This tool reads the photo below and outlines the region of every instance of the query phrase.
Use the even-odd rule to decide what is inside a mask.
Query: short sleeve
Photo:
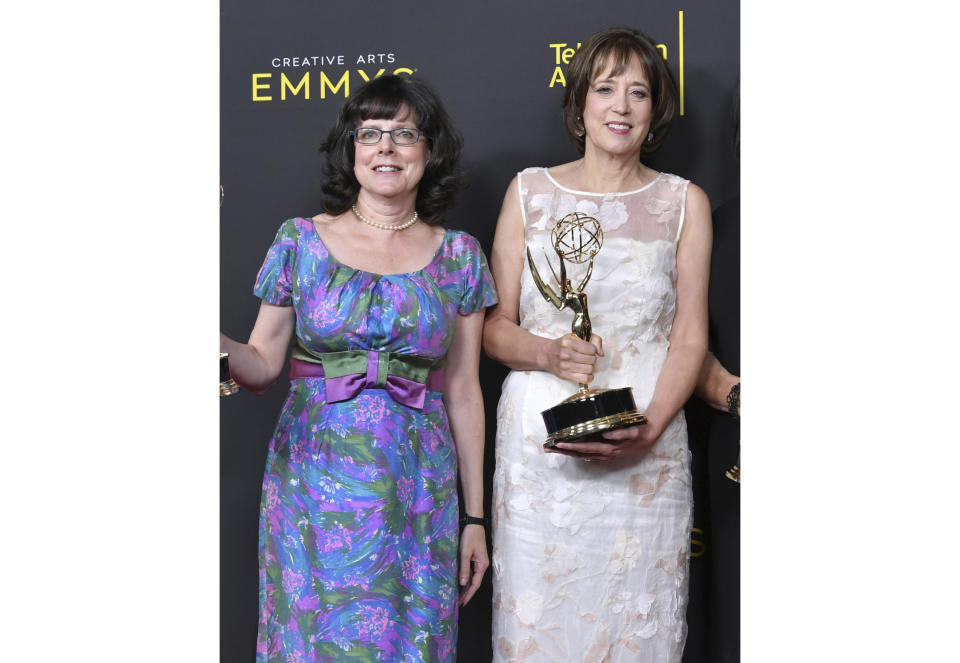
[[[492,275],[489,269],[486,257],[478,241],[469,234],[463,233],[460,238],[459,256],[461,267],[462,284],[460,300],[458,306],[458,314],[467,315],[494,305],[499,301]]]
[[[288,220],[281,225],[272,244],[269,249],[257,276],[253,291],[256,296],[271,304],[285,306],[292,305],[292,292],[294,271],[297,254],[300,231],[296,224],[295,220]]]

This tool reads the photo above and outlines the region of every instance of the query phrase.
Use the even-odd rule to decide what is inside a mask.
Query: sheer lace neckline
[[[548,180],[558,188],[569,193],[580,195],[597,196],[622,196],[635,194],[643,191],[649,188],[663,177],[663,173],[659,171],[655,178],[645,185],[639,188],[633,190],[621,192],[592,192],[573,189],[560,183],[553,177],[548,168],[544,168],[543,171]]]

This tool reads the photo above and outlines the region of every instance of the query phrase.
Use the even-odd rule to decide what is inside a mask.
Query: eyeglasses
[[[372,127],[363,127],[350,131],[349,135],[355,139],[357,143],[368,145],[379,144],[383,134],[389,134],[393,142],[397,145],[403,146],[416,144],[422,135],[424,135],[422,131],[412,128],[397,128],[390,130],[383,130]]]

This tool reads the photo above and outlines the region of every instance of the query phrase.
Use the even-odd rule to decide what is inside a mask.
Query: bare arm
[[[579,383],[589,383],[593,378],[593,371],[597,356],[602,356],[602,340],[596,335],[590,344],[570,334],[554,339],[544,338],[519,327],[519,309],[521,278],[525,256],[525,239],[518,192],[518,185],[516,177],[508,187],[497,225],[490,263],[498,293],[499,303],[488,311],[483,331],[483,345],[487,355],[515,370],[544,370],[564,379]]]
[[[733,386],[741,381],[739,376],[732,375],[719,361],[713,353],[708,352],[701,368],[695,392],[701,399],[713,408],[724,412],[728,411],[727,397],[730,393]],[[739,405],[737,405],[737,416],[741,415]]]
[[[669,340],[670,346],[651,401],[646,413],[648,424],[603,433],[603,438],[620,441],[619,445],[600,442],[558,443],[559,448],[594,457],[600,460],[625,453],[644,451],[654,444],[692,393],[697,382],[707,349],[708,324],[707,298],[712,232],[709,200],[703,190],[691,183],[687,193],[685,221],[677,251],[677,308]]]
[[[670,337],[670,347],[650,405],[646,414],[659,436],[693,392],[707,350],[708,340],[708,307],[707,302],[712,232],[710,205],[704,190],[691,183],[688,188],[684,228],[677,248],[677,308]]]
[[[443,399],[458,456],[459,471],[466,515],[483,518],[483,471],[485,432],[484,408],[479,380],[479,359],[484,313],[479,311],[466,316],[457,316],[453,339],[447,355],[446,380]],[[484,528],[478,525],[467,525],[463,530],[460,541],[460,582],[462,589],[460,604],[465,605],[478,589],[489,563]]]
[[[220,351],[230,353],[229,361],[232,376],[238,384],[255,393],[262,394],[277,380],[283,367],[294,326],[295,318],[292,306],[279,306],[262,302],[249,342],[245,344],[233,340],[221,333]]]

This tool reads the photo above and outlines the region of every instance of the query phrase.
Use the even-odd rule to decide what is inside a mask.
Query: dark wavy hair
[[[322,207],[327,213],[340,214],[348,210],[356,200],[361,187],[354,173],[355,145],[348,133],[367,119],[391,119],[397,116],[405,106],[415,115],[416,127],[422,131],[431,153],[418,188],[416,206],[420,219],[435,226],[453,206],[457,193],[464,187],[463,174],[458,167],[463,143],[461,135],[454,127],[438,96],[426,83],[411,76],[383,75],[361,86],[343,107],[319,151],[327,153],[323,171],[326,179],[322,187]]]
[[[594,78],[604,72],[599,69],[613,63],[613,75],[618,75],[624,71],[632,55],[637,56],[650,85],[652,101],[652,113],[650,130],[654,134],[651,141],[643,141],[640,156],[651,154],[661,146],[669,132],[671,122],[678,108],[678,91],[673,76],[652,39],[635,29],[623,28],[612,28],[597,33],[588,38],[572,58],[567,69],[563,108],[564,123],[570,138],[581,154],[585,149],[585,136],[576,133],[583,130],[582,117],[587,91]]]

